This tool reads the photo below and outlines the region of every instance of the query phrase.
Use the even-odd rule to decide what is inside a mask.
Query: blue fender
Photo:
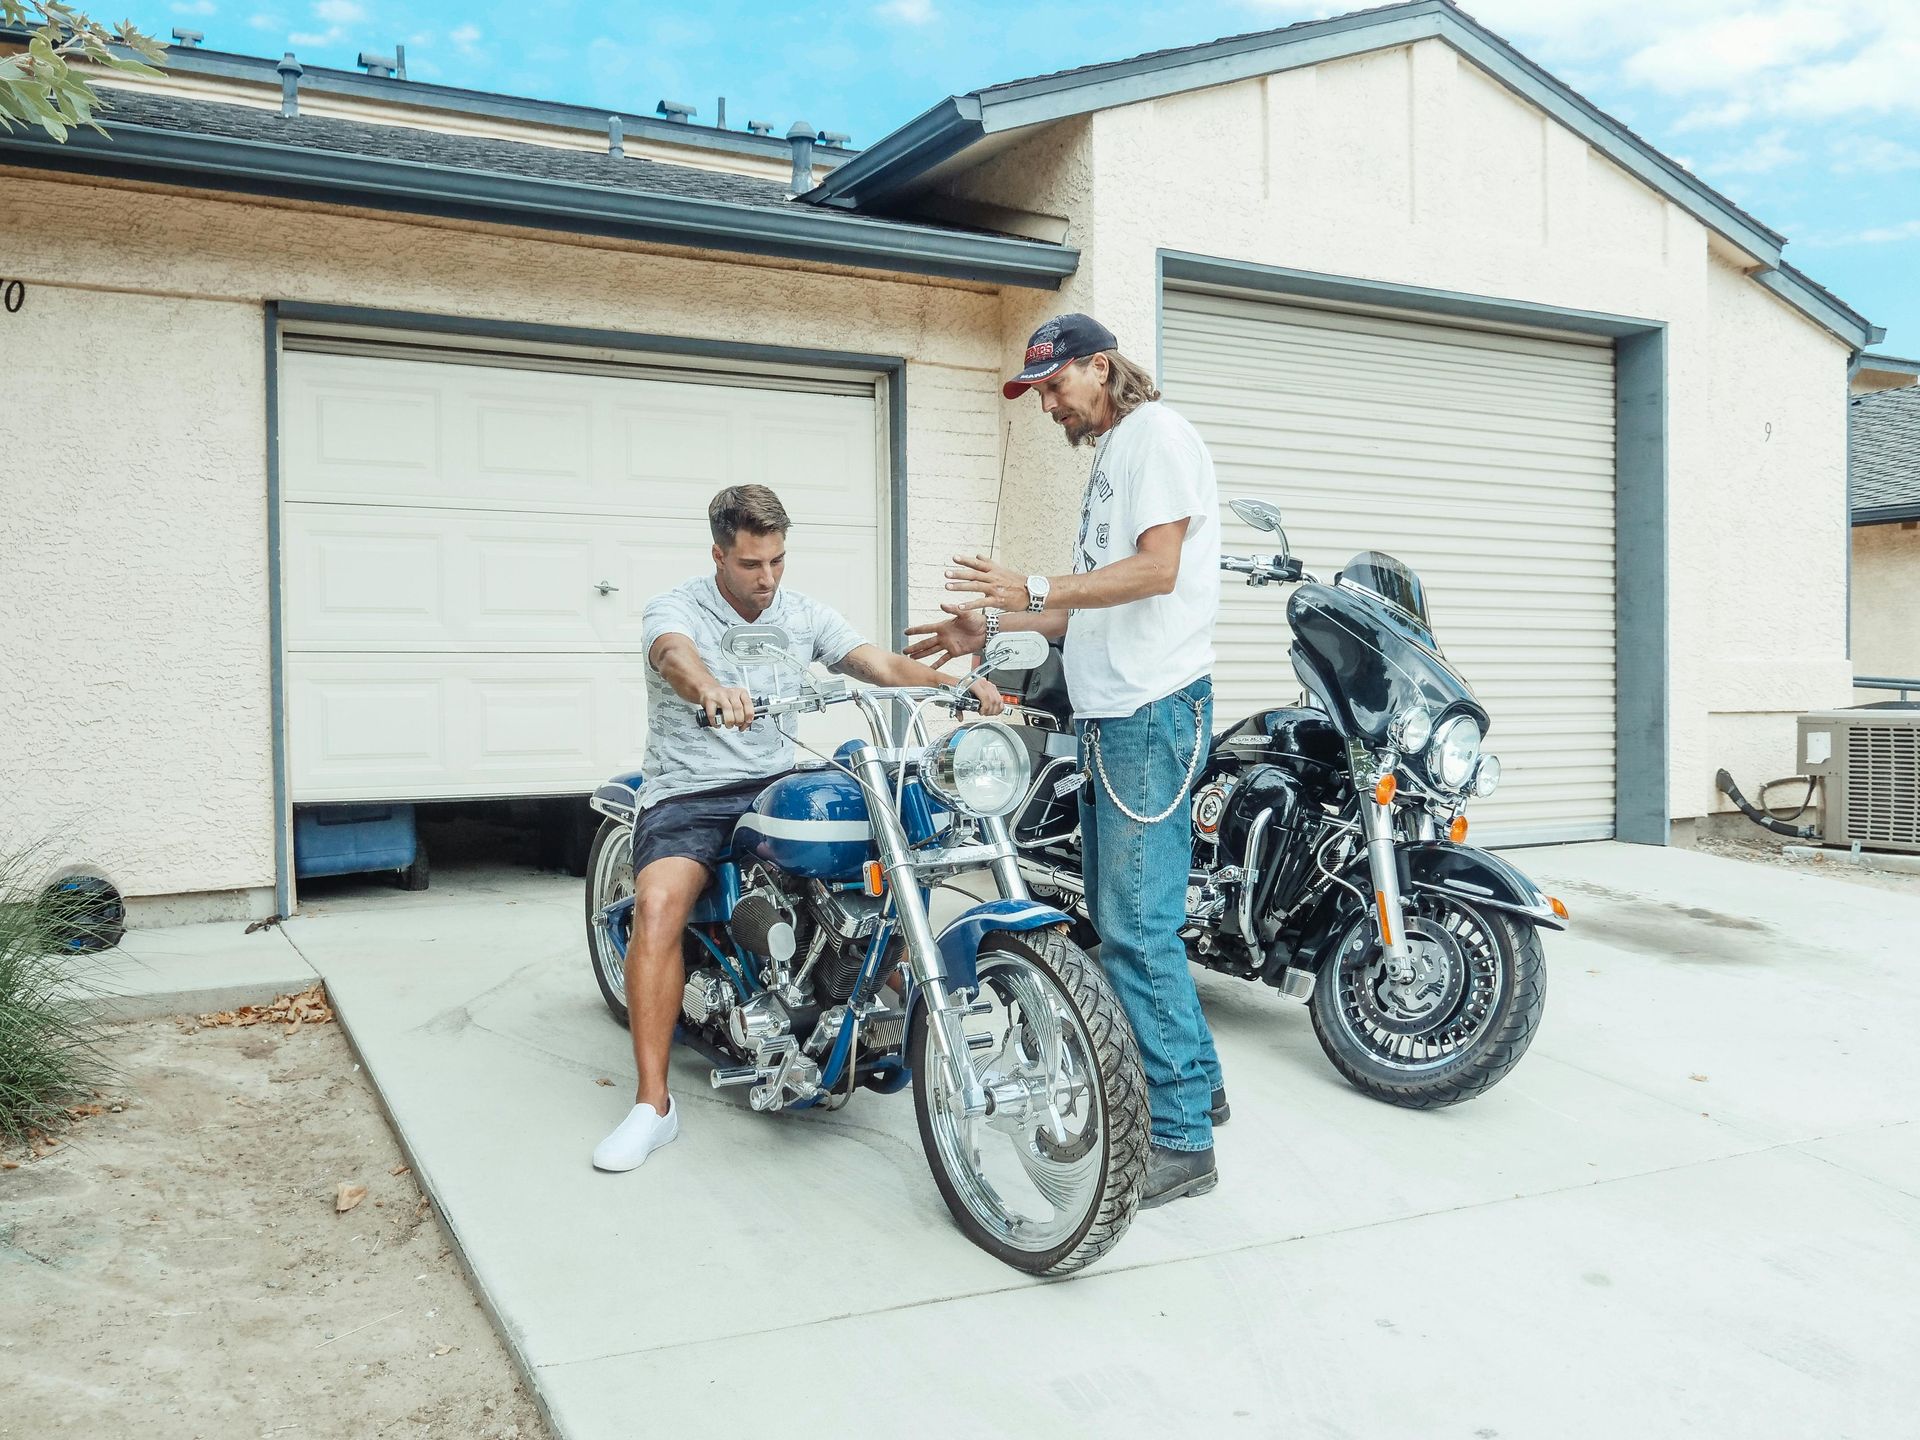
[[[1001,899],[982,903],[965,912],[947,925],[938,935],[938,944],[950,986],[956,989],[973,989],[977,984],[977,953],[984,935],[992,931],[1023,932],[1071,923],[1070,917],[1057,907],[1030,900]]]

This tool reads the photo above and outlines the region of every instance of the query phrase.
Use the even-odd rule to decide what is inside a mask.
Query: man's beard
[[[1092,420],[1068,419],[1059,422],[1070,447],[1077,447],[1083,444],[1092,444],[1097,438]]]

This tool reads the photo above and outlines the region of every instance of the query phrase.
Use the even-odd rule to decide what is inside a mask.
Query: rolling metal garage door
[[[285,636],[291,794],[294,802],[560,794],[585,791],[641,758],[646,727],[642,611],[650,595],[710,568],[706,504],[727,483],[772,484],[797,522],[787,582],[836,606],[865,634],[884,640],[887,571],[878,413],[873,384],[553,361],[288,336],[281,370]]]
[[[1358,550],[1381,549],[1410,563],[1423,578],[1438,641],[1494,717],[1486,746],[1504,762],[1503,788],[1472,808],[1476,839],[1487,844],[1599,838],[1613,834],[1615,769],[1614,384],[1611,346],[1578,337],[1472,329],[1387,315],[1282,304],[1225,293],[1170,292],[1164,297],[1163,382],[1168,400],[1194,422],[1213,450],[1222,497],[1261,495],[1282,507],[1294,553],[1325,580]],[[1222,722],[1299,693],[1287,656],[1283,591],[1248,589],[1225,576],[1216,679]],[[1226,514],[1227,549],[1260,549],[1258,535]]]

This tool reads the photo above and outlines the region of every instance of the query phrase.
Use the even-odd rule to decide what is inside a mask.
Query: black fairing
[[[1292,657],[1301,682],[1320,700],[1341,732],[1376,746],[1387,744],[1389,723],[1398,712],[1417,704],[1428,708],[1437,724],[1448,712],[1472,714],[1485,734],[1489,718],[1467,684],[1438,653],[1427,630],[1418,621],[1363,590],[1343,585],[1306,584],[1297,588],[1289,600],[1288,616],[1294,637]]]

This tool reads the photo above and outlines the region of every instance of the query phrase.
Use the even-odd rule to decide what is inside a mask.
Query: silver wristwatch
[[[1039,613],[1045,610],[1050,589],[1050,580],[1041,574],[1027,577],[1025,584],[1028,596],[1027,611],[1034,613]]]
[[[988,608],[983,610],[984,632],[984,640],[988,645],[996,638],[999,632],[1001,612],[995,609]]]

